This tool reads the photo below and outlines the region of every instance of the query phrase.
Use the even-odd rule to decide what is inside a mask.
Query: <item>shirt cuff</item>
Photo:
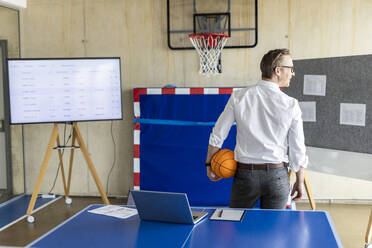
[[[210,136],[209,141],[209,145],[220,148],[222,147],[223,141],[220,140],[222,139],[220,139],[215,135],[212,133]]]
[[[307,154],[306,156],[305,154],[304,159],[303,159],[298,162],[291,162],[290,160],[289,165],[289,167],[295,172],[296,172],[301,168],[299,167],[307,168],[309,161]]]

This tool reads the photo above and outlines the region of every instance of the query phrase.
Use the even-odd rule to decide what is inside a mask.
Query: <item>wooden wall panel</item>
[[[232,49],[223,51],[223,73],[216,77],[207,78],[199,75],[199,58],[196,51],[173,51],[167,48],[167,37],[166,0],[67,0],[63,1],[53,0],[33,0],[28,2],[28,7],[22,12],[21,21],[22,53],[24,57],[118,56],[122,58],[122,74],[124,121],[114,121],[113,127],[117,154],[117,160],[113,175],[110,180],[110,194],[127,194],[132,184],[132,118],[131,89],[135,87],[159,87],[169,84],[175,84],[181,87],[235,86],[252,85],[260,78],[259,61],[267,50],[282,47],[290,47],[294,58],[299,59],[360,54],[370,53],[369,39],[372,25],[369,14],[372,10],[372,4],[367,0],[352,1],[344,0],[333,1],[327,0],[306,1],[280,0],[259,1],[259,28],[258,45],[253,49]],[[99,122],[95,123],[82,123],[80,127],[105,188],[107,176],[112,164],[113,143],[110,139],[110,122]],[[38,171],[51,130],[48,125],[25,125],[25,144],[27,191],[31,191],[37,175],[34,171]],[[84,161],[78,155],[74,169],[76,176],[73,182],[72,194],[98,194],[86,168]],[[371,182],[357,182],[353,185],[364,185],[361,193],[356,192],[335,192],[335,195],[346,198],[371,197],[370,189]],[[49,184],[55,177],[55,168],[47,172],[47,182],[41,187],[44,192],[50,188]],[[326,188],[324,177],[314,172],[311,179],[312,184],[319,184]],[[23,155],[19,147],[12,150],[19,158]],[[56,193],[62,193],[62,187],[58,178]],[[329,196],[330,192],[316,193],[318,197]],[[334,178],[335,185],[343,184],[341,179]],[[327,174],[327,181],[332,181],[333,176]],[[56,165],[56,155],[52,160]],[[331,189],[337,191],[337,186]]]

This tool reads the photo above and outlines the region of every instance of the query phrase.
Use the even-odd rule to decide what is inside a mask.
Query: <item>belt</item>
[[[237,164],[238,168],[244,169],[255,170],[264,170],[276,168],[284,167],[284,163],[282,162],[278,164],[247,164],[238,162]]]

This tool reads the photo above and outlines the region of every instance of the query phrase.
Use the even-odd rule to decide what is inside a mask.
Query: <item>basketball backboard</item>
[[[177,50],[186,49],[194,49],[191,43],[188,35],[192,33],[222,33],[229,34],[230,37],[226,43],[225,48],[250,48],[256,46],[258,34],[257,19],[257,0],[167,0],[168,43],[169,48]]]

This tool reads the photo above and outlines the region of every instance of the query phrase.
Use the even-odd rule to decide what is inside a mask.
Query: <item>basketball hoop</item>
[[[200,57],[200,74],[208,76],[215,75],[221,72],[220,65],[220,60],[221,52],[227,41],[229,36],[227,34],[219,33],[195,33],[189,35],[190,40],[197,51]]]

